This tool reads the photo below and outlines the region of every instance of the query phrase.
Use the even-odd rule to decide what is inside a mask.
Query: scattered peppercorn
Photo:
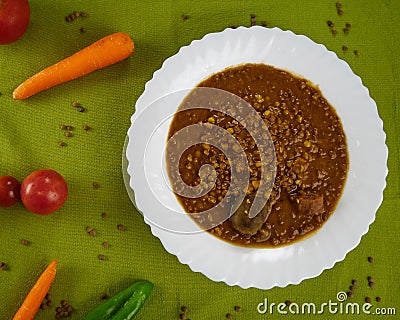
[[[333,36],[334,34],[334,37],[337,33],[337,30],[333,29],[331,32]]]
[[[71,22],[76,19],[80,17],[87,17],[87,13],[86,12],[82,12],[74,11],[74,12],[66,16],[65,19],[66,22]]]
[[[109,247],[109,243],[107,242],[103,242],[102,245],[104,248],[108,248]]]
[[[342,11],[344,10],[339,9],[337,10],[337,14],[341,16],[341,14],[342,16],[344,12]]]
[[[339,2],[336,3],[336,8],[338,8],[338,9],[342,7],[342,4]]]
[[[188,312],[188,307],[184,306],[181,307],[182,312],[186,312],[184,313]]]
[[[121,224],[119,225],[118,226],[118,230],[123,231],[125,231],[125,226]]]
[[[264,19],[261,23],[261,24],[263,27],[267,27],[267,23]]]
[[[98,257],[98,259],[103,261],[104,260],[106,259],[105,255],[101,254],[99,254]]]
[[[90,130],[90,126],[88,125],[84,125],[83,128],[83,130],[87,131]]]
[[[98,182],[93,182],[93,184],[92,184],[94,189],[98,189],[100,186]]]
[[[66,125],[60,125],[60,129],[62,130],[66,130]]]
[[[188,20],[189,16],[186,14],[182,14],[181,16],[182,20]]]
[[[368,262],[373,263],[374,261],[373,257],[368,257]],[[355,53],[357,56],[356,51],[358,52],[356,49]]]
[[[368,281],[370,282],[368,283],[369,287],[373,288],[375,285],[376,284],[372,281]]]
[[[85,108],[81,106],[80,106],[78,107],[77,108],[78,112],[84,112],[85,110]]]
[[[381,302],[381,298],[380,297],[376,297],[375,299],[377,302]]]
[[[331,28],[335,27],[334,26],[334,23],[332,21],[328,20],[327,23],[327,25]]]
[[[45,310],[49,307],[50,309],[53,305],[53,303],[51,295],[48,293],[47,293],[42,302],[40,306],[40,309]]]
[[[367,279],[369,282],[373,281],[373,277],[369,276],[368,275]]]
[[[343,44],[342,49],[343,51],[347,52],[348,51],[348,47],[344,45]]]
[[[59,306],[54,310],[56,311],[55,318],[58,319],[65,317],[69,317],[70,315],[73,311],[73,307],[71,305],[70,306],[66,300],[62,300],[61,302],[61,306]]]
[[[227,320],[228,319],[232,319],[233,318],[232,314],[228,313],[226,315]]]
[[[347,292],[347,296],[350,298],[353,298],[354,296],[355,295],[351,292]]]
[[[108,218],[108,214],[105,212],[103,212],[101,216],[103,219],[104,219]]]
[[[366,297],[365,300],[366,303],[370,303],[371,302],[371,298],[370,297]]]
[[[22,239],[21,242],[22,245],[27,246],[29,245],[29,241],[25,239]]]
[[[344,34],[348,35],[347,34],[349,33],[349,29],[348,28],[344,28],[343,30]]]
[[[91,236],[96,236],[97,233],[96,232],[92,227],[86,227],[86,229],[87,233]]]
[[[237,28],[237,26],[233,24],[232,25],[231,23],[230,28],[235,29]]]
[[[243,309],[239,306],[235,306],[234,309],[236,312],[241,312],[242,310]]]
[[[72,131],[73,130],[73,126],[67,125],[66,128],[67,131]]]
[[[80,33],[85,33],[86,31],[87,30],[83,27],[80,28]]]
[[[187,319],[185,314],[183,313],[181,314],[179,315],[181,316],[179,316],[181,320],[186,320]]]
[[[288,300],[285,302],[286,306],[290,307],[288,306],[290,306],[292,302]]]
[[[355,285],[359,284],[358,283],[358,281],[354,279],[353,281],[352,279],[352,284]]]
[[[63,147],[67,145],[64,141],[59,141],[58,145],[59,143],[59,146]]]
[[[349,287],[350,291],[354,291],[355,287],[354,285],[353,285]]]
[[[67,137],[71,137],[72,136],[71,132],[67,131],[66,133],[65,131],[65,136]]]
[[[4,262],[0,262],[0,270],[4,270],[2,271],[8,270],[8,267]]]
[[[255,14],[250,14],[251,22],[251,26],[255,26],[257,22],[256,23],[256,18]]]
[[[349,29],[351,28],[351,24],[350,23],[346,23],[346,28]]]
[[[105,293],[100,293],[100,299],[104,300],[108,299],[108,295]]]
[[[73,107],[77,107],[81,105],[76,101],[73,101],[72,104]]]

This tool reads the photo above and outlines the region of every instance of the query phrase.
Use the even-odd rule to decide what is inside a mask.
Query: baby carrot
[[[33,320],[35,316],[38,311],[43,300],[48,292],[51,285],[54,280],[56,273],[56,266],[59,261],[55,260],[49,264],[49,265],[44,271],[35,284],[25,299],[20,308],[17,312],[13,318],[13,320]]]
[[[129,57],[134,52],[134,44],[131,38],[127,33],[122,32],[118,32],[107,36],[95,42],[87,47],[64,59],[44,69],[25,81],[16,88],[13,93],[13,98],[17,100],[23,100],[37,93],[57,85],[77,78],[97,70],[116,63]]]

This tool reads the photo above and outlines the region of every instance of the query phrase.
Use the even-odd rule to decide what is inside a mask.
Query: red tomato
[[[60,209],[64,204],[67,199],[68,193],[68,187],[66,182],[60,174],[53,170],[36,170],[24,179],[21,185],[21,199],[25,207],[32,212],[41,215],[48,215]]]
[[[1,176],[0,179],[0,206],[3,207],[8,207],[13,205],[20,200],[20,186],[21,186],[19,181],[13,177],[9,176]]]
[[[19,39],[25,32],[28,27],[30,19],[30,9],[29,5],[28,0],[0,0],[0,44],[8,44],[13,42]]]

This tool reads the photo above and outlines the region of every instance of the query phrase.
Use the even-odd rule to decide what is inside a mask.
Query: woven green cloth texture
[[[36,319],[54,319],[55,309],[64,298],[74,309],[69,319],[81,319],[93,308],[101,303],[100,294],[105,293],[111,296],[140,278],[154,282],[156,288],[136,319],[179,319],[181,305],[188,306],[187,319],[225,319],[228,312],[236,319],[288,319],[297,316],[258,313],[257,306],[266,299],[277,304],[284,301],[321,303],[335,300],[338,291],[348,291],[353,278],[359,281],[352,301],[362,304],[366,296],[371,297],[373,306],[400,309],[399,267],[400,263],[398,234],[400,223],[399,143],[400,47],[400,2],[396,0],[342,0],[343,15],[339,16],[334,1],[297,0],[211,1],[157,0],[151,1],[71,0],[65,1],[31,0],[31,23],[26,33],[18,42],[0,47],[0,175],[11,175],[21,180],[36,169],[49,168],[59,171],[68,182],[70,192],[66,205],[55,214],[44,217],[29,213],[20,203],[10,208],[0,208],[0,260],[8,266],[8,270],[0,270],[0,320],[11,319],[37,278],[51,260],[59,259],[57,277],[50,291],[54,305],[38,313]],[[305,35],[338,54],[362,80],[377,104],[380,116],[383,120],[389,150],[387,187],[375,221],[359,245],[340,262],[317,277],[295,285],[267,290],[243,289],[213,282],[201,274],[193,272],[165,250],[130,201],[124,185],[121,164],[124,142],[136,101],[143,91],[145,84],[160,67],[165,59],[175,54],[182,47],[210,32],[219,32],[232,25],[250,26],[250,14],[256,14],[257,25],[265,20],[268,27],[277,27]],[[19,83],[39,70],[71,54],[106,35],[118,31],[125,31],[131,35],[137,47],[134,55],[123,62],[38,94],[24,101],[13,101],[12,92]],[[303,319],[395,319],[399,316],[348,315],[326,311],[323,315],[298,315]],[[86,11],[88,16],[67,23],[64,17],[75,11]],[[60,128],[61,124],[73,126],[72,137],[66,138]],[[76,100],[86,109],[80,113],[70,104]],[[331,19],[338,33],[335,37],[326,23]],[[375,288],[368,287],[367,276],[374,276]],[[342,31],[346,23],[352,23],[348,36]],[[90,225],[97,233],[91,237],[85,229]],[[374,263],[368,263],[367,256],[374,256]],[[58,141],[66,141],[68,146],[60,147]],[[241,306],[242,312],[236,312],[233,306]],[[89,131],[81,129],[85,124],[91,126]],[[28,240],[28,246],[20,244],[23,239]],[[104,261],[98,259],[99,254],[106,255]],[[103,248],[103,242],[109,242],[109,248]],[[350,49],[346,52],[342,50],[343,44]],[[377,296],[381,297],[381,302],[374,302]],[[93,188],[93,182],[97,182],[99,187]],[[120,224],[126,230],[118,230]]]

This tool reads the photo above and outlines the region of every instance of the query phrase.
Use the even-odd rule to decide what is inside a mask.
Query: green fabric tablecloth
[[[45,266],[53,259],[59,260],[57,277],[50,291],[54,306],[38,312],[37,319],[53,319],[56,308],[64,298],[74,309],[69,319],[82,319],[87,312],[101,302],[100,293],[107,293],[110,297],[139,278],[154,281],[155,289],[137,319],[179,319],[180,306],[188,306],[188,319],[225,319],[226,313],[232,313],[235,319],[254,319],[297,318],[293,315],[259,314],[256,307],[266,299],[277,304],[288,300],[299,303],[312,302],[319,305],[330,300],[335,302],[338,291],[348,291],[352,278],[359,281],[352,301],[362,304],[366,296],[371,297],[373,307],[396,308],[397,315],[385,316],[390,319],[397,319],[400,309],[398,232],[400,224],[399,144],[400,34],[400,2],[396,0],[342,1],[343,16],[336,13],[335,1],[298,0],[294,1],[205,1],[161,0],[149,1],[71,0],[67,1],[31,0],[31,22],[26,34],[18,42],[0,47],[0,175],[11,175],[21,180],[35,169],[50,168],[59,171],[68,182],[70,192],[66,205],[57,213],[44,217],[27,212],[20,203],[10,208],[0,208],[0,260],[8,266],[8,270],[0,270],[0,319],[11,319]],[[284,288],[274,288],[269,290],[243,289],[213,282],[201,274],[193,272],[166,251],[131,203],[124,186],[121,164],[124,142],[136,101],[154,72],[161,67],[163,61],[184,46],[208,33],[221,31],[232,25],[251,26],[250,14],[256,14],[257,25],[265,20],[268,27],[278,27],[305,35],[335,52],[348,63],[370,91],[383,121],[389,150],[387,186],[383,202],[369,231],[358,246],[348,254],[344,260],[315,278]],[[117,31],[127,31],[135,41],[136,51],[132,57],[118,64],[39,94],[24,101],[12,100],[12,91],[22,81],[37,71],[71,54],[102,37]],[[302,319],[376,319],[384,316],[334,314],[326,311],[321,315],[297,315]],[[64,17],[75,11],[87,11],[87,16],[67,23]],[[66,139],[59,127],[64,124],[73,126],[72,137]],[[334,37],[326,23],[331,19],[339,33]],[[82,113],[70,105],[76,100],[86,109]],[[375,287],[369,288],[367,276],[374,277]],[[347,22],[352,25],[347,36],[342,30]],[[85,229],[89,226],[97,232],[95,236],[89,235]],[[58,141],[66,141],[68,146],[60,147]],[[237,305],[242,307],[241,313],[233,310]],[[85,124],[91,126],[89,131],[81,129]],[[374,257],[374,263],[367,262],[368,256]],[[342,49],[343,44],[350,48],[346,53]],[[108,242],[109,248],[103,248],[103,242]],[[126,230],[119,230],[118,225],[123,225]],[[23,245],[21,240],[27,240],[29,245]],[[93,182],[97,182],[99,187],[93,188]],[[378,295],[382,302],[374,302]],[[97,259],[103,253],[105,260]]]

